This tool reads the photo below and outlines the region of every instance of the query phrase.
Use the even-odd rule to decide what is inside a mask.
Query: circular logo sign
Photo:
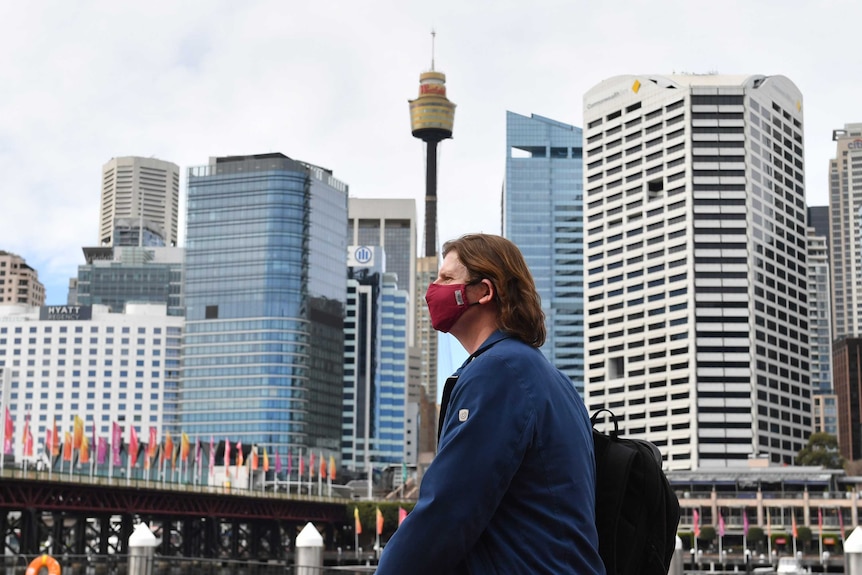
[[[373,254],[372,250],[370,248],[363,246],[356,248],[354,253],[354,257],[357,262],[361,264],[365,264],[370,262],[372,258]]]

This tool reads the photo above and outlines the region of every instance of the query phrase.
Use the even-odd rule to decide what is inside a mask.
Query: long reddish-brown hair
[[[497,235],[481,234],[468,234],[447,242],[443,246],[443,257],[451,251],[455,252],[468,271],[471,281],[487,279],[495,286],[499,328],[536,348],[543,346],[546,336],[545,317],[533,277],[518,247],[509,240]]]

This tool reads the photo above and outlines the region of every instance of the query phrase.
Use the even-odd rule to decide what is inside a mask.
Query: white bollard
[[[139,523],[128,540],[129,558],[128,571],[129,575],[151,575],[153,571],[154,557],[155,548],[157,545],[157,541],[148,526],[144,523]]]
[[[323,538],[310,521],[302,530],[296,539],[295,546],[296,552],[295,571],[295,575],[320,575],[323,571]]]
[[[844,544],[845,575],[862,575],[862,528],[857,526],[846,540]]]
[[[684,571],[684,555],[683,546],[681,538],[677,535],[675,543],[675,549],[669,566],[668,575],[683,575]]]

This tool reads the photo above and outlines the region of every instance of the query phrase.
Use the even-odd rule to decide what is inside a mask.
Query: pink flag
[[[122,429],[117,422],[112,422],[112,464],[115,466],[121,466],[120,452],[122,443]]]
[[[722,537],[725,535],[725,524],[722,513],[719,513],[719,536]]]
[[[749,529],[749,521],[747,515],[747,511],[744,507],[743,512],[743,532],[745,536],[747,536]]]
[[[822,508],[818,508],[818,524],[819,534],[822,538],[823,530]]]
[[[214,462],[215,458],[214,439],[212,435],[211,436],[209,446],[209,475],[212,476],[214,475]]]
[[[135,467],[137,463],[138,452],[139,448],[139,443],[135,427],[133,424],[130,428],[130,452],[129,450],[130,466]]]
[[[842,541],[843,542],[845,538],[845,532],[842,509],[839,507],[837,510]]]
[[[282,469],[282,464],[279,452],[280,451],[276,450],[275,455],[275,468],[276,474],[281,473]]]
[[[399,507],[398,512],[398,526],[400,526],[406,518],[407,516],[407,512],[405,508]]]
[[[99,437],[98,440],[97,454],[97,458],[96,462],[98,465],[102,465],[105,463],[107,454],[107,440],[103,437]]]
[[[693,532],[696,538],[700,536],[699,517],[699,512],[695,509],[693,512]]]
[[[5,430],[4,441],[4,454],[9,454],[13,453],[13,445],[14,425],[8,406],[5,409],[5,424],[4,432]]]

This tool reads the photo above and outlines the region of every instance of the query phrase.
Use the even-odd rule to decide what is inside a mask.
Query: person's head
[[[465,284],[472,285],[486,284],[493,295],[492,299],[496,309],[497,327],[534,347],[543,346],[546,334],[543,311],[533,278],[520,251],[514,243],[500,236],[484,234],[469,234],[445,243],[442,250],[444,259],[453,252],[466,270]]]

